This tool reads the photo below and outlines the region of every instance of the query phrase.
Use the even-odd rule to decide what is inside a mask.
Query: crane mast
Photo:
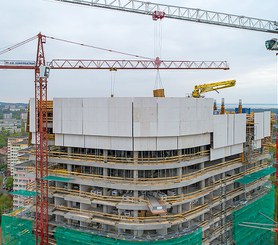
[[[160,19],[165,17],[175,19],[186,21],[223,26],[242,29],[254,31],[273,33],[278,33],[278,22],[269,20],[249,17],[244,16],[218,12],[199,9],[162,4],[132,0],[53,0],[56,1],[66,3],[82,5],[93,7],[103,8],[146,15],[151,15],[154,20]]]

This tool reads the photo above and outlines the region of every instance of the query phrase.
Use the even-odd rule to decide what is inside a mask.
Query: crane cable
[[[82,43],[74,41],[67,40],[59,38],[49,36],[45,36],[48,38],[54,40],[63,42],[68,43],[85,47],[96,49],[109,52],[120,54],[137,58],[140,58],[152,60],[151,58],[135,54],[133,54],[125,52],[105,48],[92,45]]]
[[[117,69],[115,68],[111,68],[110,71],[111,77],[110,81],[111,79],[110,90],[110,97],[114,97],[115,93],[115,87],[116,75]]]
[[[162,19],[159,19],[154,21],[154,58],[159,60],[160,56],[161,58],[162,48]],[[163,88],[163,84],[161,78],[160,72],[158,68],[156,71],[154,90],[155,89]]]

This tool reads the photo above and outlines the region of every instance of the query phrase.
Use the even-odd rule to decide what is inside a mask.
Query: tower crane
[[[12,65],[5,65],[0,68],[6,69],[35,69],[35,87],[36,137],[36,184],[37,188],[36,205],[36,244],[48,244],[48,190],[47,181],[43,179],[48,175],[48,143],[47,120],[47,84],[49,72],[49,68],[45,60],[44,49],[44,45],[46,41],[46,36],[40,34],[8,49],[7,51],[11,50],[37,38],[38,42],[37,49],[37,56],[35,64],[32,68],[28,65],[20,65],[16,64]],[[61,2],[103,8],[147,15],[151,15],[154,20],[169,18],[200,23],[216,25],[248,30],[271,33],[278,33],[278,25],[276,21],[267,20],[236,15],[197,9],[168,5],[132,0],[54,0]],[[159,69],[161,64],[159,58],[155,63],[156,69]],[[80,68],[68,66],[68,69],[85,69],[81,64]],[[65,64],[70,65],[67,61]],[[54,62],[52,69],[54,69]]]
[[[193,91],[192,93],[192,97],[196,98],[200,98],[202,93],[204,93],[212,91],[216,91],[216,93],[219,89],[223,89],[235,86],[236,82],[235,80],[226,80],[228,81],[224,81],[212,83],[207,84],[197,85],[195,86]]]

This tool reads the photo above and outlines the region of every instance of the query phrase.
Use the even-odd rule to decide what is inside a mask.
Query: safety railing
[[[149,184],[151,183],[156,185],[159,184],[165,184],[165,182],[169,183],[178,183],[184,181],[193,179],[201,176],[207,173],[219,170],[223,170],[223,168],[241,163],[240,158],[236,159],[217,164],[189,173],[184,174],[179,176],[174,176],[154,178],[136,178],[138,179],[111,176],[107,176],[94,174],[83,173],[71,171],[68,171],[64,169],[49,169],[48,171],[49,175],[52,175],[70,178],[78,178],[94,180],[98,180],[116,182],[123,184],[123,183],[128,184],[145,184],[145,183]],[[29,167],[29,172],[34,172],[34,167]]]
[[[121,215],[111,214],[97,211],[89,210],[81,210],[78,208],[68,207],[57,205],[51,205],[53,204],[49,205],[52,209],[52,212],[55,212],[55,210],[64,212],[68,213],[69,212],[81,215],[83,215],[91,217],[98,217],[98,220],[101,221],[101,219],[110,219],[111,221],[118,222],[124,222],[131,223],[135,222],[142,223],[148,223],[157,222],[159,223],[167,221],[169,222],[171,221],[175,221],[180,219],[184,219],[190,215],[194,215],[206,210],[208,208],[208,204],[204,204],[200,205],[195,208],[185,212],[177,214],[166,214],[162,216],[158,215],[147,216],[141,217],[136,217]]]
[[[194,153],[175,156],[165,157],[142,158],[140,157],[136,158],[130,157],[124,157],[108,156],[88,154],[69,153],[63,152],[56,150],[53,150],[49,151],[49,157],[52,158],[57,158],[70,160],[83,161],[103,162],[112,164],[121,163],[132,164],[137,163],[141,165],[144,164],[158,164],[173,163],[192,160],[198,158],[204,157],[205,156],[209,156],[209,150],[201,151]],[[36,153],[33,150],[32,154]]]

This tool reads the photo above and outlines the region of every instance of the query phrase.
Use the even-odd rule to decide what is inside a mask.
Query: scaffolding
[[[233,212],[233,239],[236,245],[257,245],[274,244],[274,232],[269,230],[259,229],[250,228],[245,226],[240,226],[244,222],[250,222],[273,225],[273,221],[266,217],[274,218],[274,187],[269,192],[255,201],[248,204],[242,208]]]

